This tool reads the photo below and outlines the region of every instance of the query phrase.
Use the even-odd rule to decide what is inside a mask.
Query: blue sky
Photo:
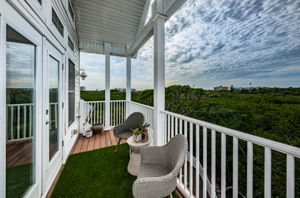
[[[249,86],[250,81],[252,86],[285,87],[300,87],[300,1],[294,0],[201,0],[188,0],[185,4],[166,24],[166,86],[174,84],[181,84],[210,89],[217,85]],[[139,52],[137,58],[132,60],[132,87],[140,89],[153,88],[153,42],[151,38]],[[81,84],[89,89],[104,89],[104,56],[91,54],[81,53],[81,67],[85,69],[89,77]],[[111,87],[125,87],[125,58],[111,57]]]

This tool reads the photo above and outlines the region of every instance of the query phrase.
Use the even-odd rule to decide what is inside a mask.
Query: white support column
[[[153,137],[154,145],[163,145],[165,136],[163,128],[165,123],[162,117],[161,111],[165,109],[165,18],[158,14],[154,22],[154,118]]]
[[[132,57],[128,56],[126,58],[126,117],[130,116],[129,115],[129,101],[131,101],[131,58]]]
[[[108,53],[106,54],[105,55],[105,128],[106,130],[110,129],[110,54]]]

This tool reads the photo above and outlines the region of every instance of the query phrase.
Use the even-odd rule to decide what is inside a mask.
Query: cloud
[[[205,88],[211,88],[216,85],[222,84],[227,85],[233,84],[237,86],[248,85],[250,80],[261,86],[300,86],[300,81],[294,79],[300,76],[298,69],[300,65],[300,5],[298,1],[266,0],[188,0],[181,9],[166,22],[166,84],[187,84]],[[132,74],[133,88],[153,88],[153,39],[150,39],[139,52],[137,59],[132,59]],[[115,60],[116,69],[121,71],[115,75],[123,75],[125,61]],[[85,59],[93,70],[93,61],[82,58],[85,63]],[[121,88],[123,81],[117,80]],[[99,61],[95,66],[99,69]]]

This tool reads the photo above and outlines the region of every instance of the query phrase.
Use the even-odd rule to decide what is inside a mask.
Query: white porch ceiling
[[[141,23],[145,23],[143,21],[148,10],[143,7],[148,7],[147,0],[76,0],[75,3],[76,21],[77,31],[78,33],[80,50],[82,51],[94,53],[103,53],[107,52],[107,46],[110,46],[110,50],[112,54],[121,55],[126,55],[126,47],[132,44],[136,39],[137,33]],[[108,43],[109,45],[104,45],[104,43]]]

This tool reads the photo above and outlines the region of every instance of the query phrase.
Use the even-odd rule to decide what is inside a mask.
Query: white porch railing
[[[247,178],[247,182],[246,197],[253,198],[253,146],[258,145],[264,148],[264,198],[271,198],[272,180],[272,151],[276,151],[282,154],[286,155],[286,197],[292,198],[295,197],[295,159],[300,157],[300,148],[295,147],[267,139],[245,133],[216,125],[202,121],[166,111],[162,111],[165,125],[164,130],[167,142],[176,134],[183,134],[188,138],[189,144],[189,150],[187,158],[178,180],[178,187],[188,196],[202,197],[206,198],[208,193],[211,198],[217,197],[216,190],[220,186],[221,197],[225,198],[227,189],[226,180],[226,176],[228,171],[232,172],[232,197],[236,198],[239,197],[239,187],[238,183],[239,173],[239,140],[245,141],[247,145],[247,174],[243,177]],[[233,141],[232,164],[232,170],[226,168],[226,141],[226,137],[232,137]],[[219,152],[221,153],[221,159],[217,161],[216,135],[221,135],[221,148]],[[217,176],[221,179],[221,185],[217,187],[216,176],[216,163],[221,163],[221,174]],[[200,178],[202,182],[202,192],[200,192]],[[208,151],[211,155],[210,162],[208,162]],[[210,172],[207,165],[210,164]],[[210,146],[210,150],[208,150],[208,143]],[[208,141],[208,134],[210,138]]]
[[[31,103],[26,103],[22,104],[8,104],[6,105],[7,111],[6,110],[7,118],[7,141],[24,140],[32,137],[33,111],[33,104]],[[52,121],[50,125],[50,130],[55,129],[57,129],[58,125],[58,103],[50,103],[50,111],[54,112],[51,119]]]
[[[105,101],[84,101],[82,104],[84,105],[82,114],[85,114],[84,119],[89,119],[85,121],[89,122],[91,125],[96,124],[104,124],[105,120]],[[80,115],[82,116],[84,115]]]
[[[151,124],[150,125],[150,128],[154,129],[153,128],[154,117],[153,119],[154,112],[154,108],[150,106],[149,106],[139,103],[131,101],[129,101],[128,103],[127,101],[128,115],[134,112],[140,112],[144,115],[145,121],[143,122]]]
[[[124,100],[114,100],[110,101],[110,126],[115,126],[124,122],[127,116],[128,115],[134,112],[139,112],[143,113],[145,118],[145,122],[149,123],[150,124],[150,128],[152,128],[153,124],[153,107],[130,101],[131,102],[128,102]],[[88,122],[93,125],[94,124],[98,123],[103,124],[105,123],[105,101],[85,101],[83,102],[84,108],[83,106],[85,116],[83,117],[88,117]]]
[[[124,100],[114,100],[110,101],[110,126],[115,126],[124,122],[126,118],[126,101]]]

